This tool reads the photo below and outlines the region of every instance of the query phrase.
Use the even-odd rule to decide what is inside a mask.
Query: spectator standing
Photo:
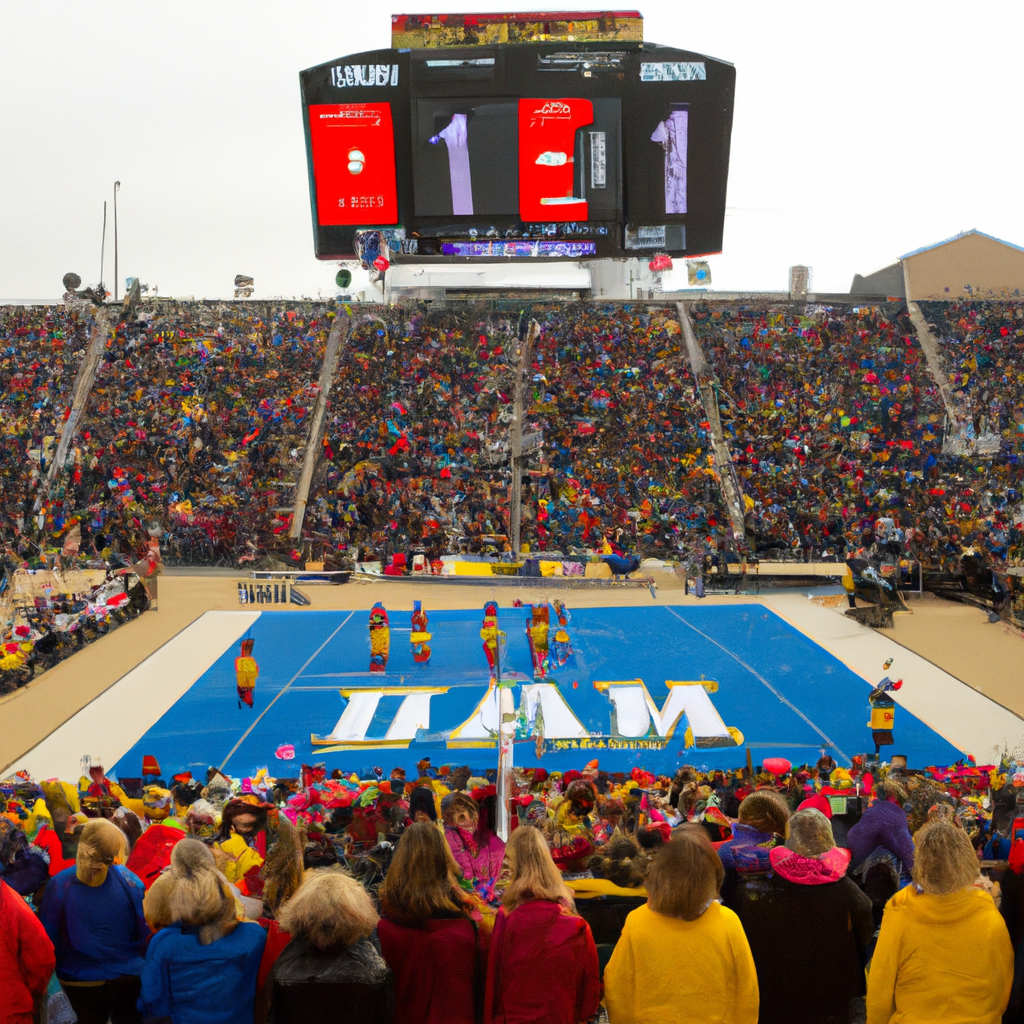
[[[36,1008],[45,997],[49,980],[54,970],[55,960],[53,944],[44,929],[21,896],[0,879],[0,989],[4,994],[0,1001],[0,1024],[32,1024],[36,1019]]]
[[[541,832],[531,827],[514,830],[506,847],[508,881],[494,929],[488,961],[484,1014],[484,1024],[578,1024],[591,1018],[598,1010],[601,991],[597,950],[588,924],[576,914],[571,893],[554,863]]]
[[[718,848],[718,854],[725,870],[721,891],[723,904],[734,909],[742,897],[742,882],[765,879],[770,869],[770,849],[783,843],[790,811],[781,795],[771,789],[760,789],[748,794],[740,804],[737,822],[733,828],[732,837]]]
[[[808,808],[791,816],[785,846],[772,848],[770,854],[773,876],[766,890],[740,902],[737,911],[750,945],[759,980],[760,1000],[759,1024],[848,1024],[852,1002],[863,996],[865,955],[874,932],[871,901],[845,873],[850,861],[850,851],[836,847],[829,820],[820,810]],[[828,971],[808,971],[803,956],[807,949],[828,950]]]
[[[485,959],[477,923],[472,917],[473,904],[459,886],[441,833],[435,826],[419,822],[408,827],[401,837],[379,897],[383,917],[377,926],[382,955],[394,974],[396,1003],[406,1024],[472,1024],[479,1019]]]
[[[168,919],[174,922],[160,929],[150,942],[143,972],[140,1004],[147,1017],[168,1017],[175,1024],[252,1024],[256,976],[266,936],[259,924],[239,921],[243,914],[223,875],[217,870],[211,850],[196,839],[182,839],[174,848],[171,858],[171,888],[166,897]],[[152,891],[165,882],[154,883]]]
[[[703,828],[685,826],[656,855],[646,877],[648,903],[630,913],[605,972],[605,998],[611,1024],[634,1024],[680,1020],[680,1008],[685,1007],[687,1024],[755,1024],[758,1020],[758,981],[751,952],[738,917],[718,900],[725,871]]]
[[[850,828],[847,839],[854,866],[861,866],[876,852],[888,851],[899,863],[904,871],[910,872],[914,866],[914,844],[909,827],[906,813],[898,801],[899,791],[889,783],[883,783],[882,795],[876,797],[856,824]]]
[[[914,846],[906,812],[898,802],[902,789],[893,781],[887,779],[859,821],[849,829],[845,845],[851,850],[853,874],[859,877],[861,885],[872,901],[875,924],[880,925],[885,905],[899,889],[902,880],[908,880],[914,864]]]
[[[867,1024],[931,1024],[938,1021],[969,1021],[973,1024],[999,1024],[1010,998],[1013,975],[1013,951],[1007,929],[990,895],[975,884],[979,881],[978,860],[967,833],[948,822],[936,821],[920,829],[915,839],[914,885],[904,888],[887,903],[868,978],[867,1001]]]
[[[368,894],[358,882],[337,870],[325,869],[313,872],[280,911],[281,927],[293,936],[278,957],[269,976],[270,998],[269,1021],[275,1024],[392,1024],[394,999],[393,976],[371,939],[378,917]]]
[[[490,828],[481,824],[479,808],[476,801],[466,793],[455,792],[441,802],[445,837],[465,879],[486,883],[493,882],[499,874],[503,860],[504,844]]]
[[[127,841],[123,832],[106,819],[91,819],[84,825],[78,845],[76,865],[54,875],[46,888],[40,918],[56,950],[56,974],[81,1024],[139,1024],[143,1018],[137,1007],[146,946],[150,933],[143,914],[144,888],[139,878],[122,865],[127,855]]]

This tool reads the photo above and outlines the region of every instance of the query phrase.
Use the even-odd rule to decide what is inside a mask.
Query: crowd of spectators
[[[695,328],[716,374],[723,429],[746,496],[749,546],[760,555],[809,558],[867,555],[919,563],[935,571],[960,573],[965,554],[999,565],[1024,558],[1024,533],[1013,524],[1022,496],[1017,476],[1004,462],[944,454],[945,416],[940,389],[930,375],[905,306],[796,307],[709,303],[694,310]]]
[[[141,778],[113,781],[96,765],[76,785],[19,774],[0,783],[0,922],[9,941],[0,943],[0,1021],[21,1024],[76,1015],[80,1024],[137,1024],[153,1016],[187,1024],[318,1021],[367,1024],[570,1024],[684,1019],[702,1024],[836,1024],[955,1020],[1016,1024],[1024,1018],[1021,995],[1024,850],[1017,764],[908,770],[857,759],[844,769],[825,755],[813,766],[771,758],[754,770],[705,772],[684,765],[670,780],[641,770],[608,775],[593,761],[582,771],[515,770],[507,844],[495,834],[496,787],[466,767],[418,765],[417,779],[375,769],[365,778],[304,764],[298,777],[231,779],[212,767],[201,780],[184,771],[165,781],[154,758],[145,758]]]
[[[24,562],[43,561],[77,524],[82,558],[130,565],[154,533],[169,564],[235,564],[321,552],[337,567],[419,550],[430,559],[460,550],[507,554],[510,531],[511,425],[520,338],[533,320],[538,326],[525,370],[522,540],[532,551],[578,555],[601,549],[687,560],[732,543],[712,453],[711,426],[689,364],[676,308],[651,304],[541,304],[506,312],[482,306],[354,308],[329,399],[323,445],[299,544],[288,542],[288,530],[328,334],[336,312],[330,303],[216,304],[161,301],[145,304],[140,315],[109,327],[94,383],[66,464],[45,501],[40,489],[71,403],[74,380],[96,321],[94,309],[20,308],[3,310],[1,502],[6,548]],[[953,390],[979,432],[999,433],[1004,450],[994,459],[943,454],[945,409],[903,304],[808,306],[708,302],[691,307],[695,331],[716,379],[720,419],[746,503],[747,548],[765,558],[840,558],[882,548],[938,571],[958,572],[965,553],[997,565],[1024,563],[1024,535],[1019,526],[1022,422],[1021,311],[1015,303],[925,304],[950,367]]]
[[[29,538],[37,533],[34,506],[44,484],[65,419],[70,411],[76,377],[89,340],[91,316],[58,307],[0,307],[0,532],[6,568],[6,557],[28,559],[38,555],[38,546]]]
[[[54,501],[82,515],[99,548],[105,542],[117,552],[133,553],[153,525],[164,537],[164,558],[173,563],[234,563],[253,557],[278,524],[278,508],[290,508],[311,411],[316,398],[329,321],[323,306],[278,307],[268,304],[221,306],[176,303],[147,309],[144,320],[119,325],[110,337],[96,376],[63,491],[55,492]]]
[[[707,304],[694,310],[695,329],[717,377],[721,421],[746,496],[752,547],[759,553],[775,552],[820,557],[830,551],[841,558],[851,539],[872,526],[882,511],[900,507],[915,527],[925,525],[920,499],[941,448],[944,416],[938,388],[930,378],[906,311],[897,307],[807,308]]]
[[[919,302],[920,308],[931,326],[947,369],[951,389],[959,418],[970,424],[975,437],[992,434],[1002,438],[1004,455],[1010,455],[1017,466],[1024,449],[1024,302],[980,301],[933,302]]]
[[[310,499],[307,538],[365,558],[421,547],[429,557],[461,546],[471,551],[503,551],[509,535],[510,437],[519,337],[529,329],[516,315],[463,309],[415,313],[382,310],[352,327],[331,395],[325,449],[329,465]],[[726,529],[711,452],[709,429],[688,363],[676,310],[659,307],[572,305],[530,308],[526,316],[539,325],[525,372],[523,433],[528,454],[523,479],[522,539],[533,551],[579,553],[599,548],[607,536],[637,554],[677,557]]]

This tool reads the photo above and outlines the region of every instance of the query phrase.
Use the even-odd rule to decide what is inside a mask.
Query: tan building
[[[906,299],[914,300],[954,300],[968,297],[1024,300],[1024,248],[1004,241],[976,230],[971,230],[941,242],[916,250],[901,257]]]

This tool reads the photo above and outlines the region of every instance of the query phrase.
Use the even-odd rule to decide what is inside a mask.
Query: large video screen
[[[360,225],[370,222],[384,226],[398,223],[398,211],[394,141],[390,103],[383,103],[318,104],[310,106],[308,115],[317,205],[320,221],[324,225]]]
[[[640,256],[655,252],[689,256],[721,250],[735,76],[732,65],[696,54],[652,44],[531,44],[417,51],[384,50],[355,55],[301,73],[316,254],[325,260],[355,256],[357,231],[380,229],[398,259],[546,256],[568,258]]]

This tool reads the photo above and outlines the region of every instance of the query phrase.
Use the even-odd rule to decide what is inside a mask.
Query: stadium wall
[[[901,258],[906,297],[911,300],[942,300],[999,298],[1024,300],[1024,249],[976,231],[971,231],[935,245],[918,250]]]

